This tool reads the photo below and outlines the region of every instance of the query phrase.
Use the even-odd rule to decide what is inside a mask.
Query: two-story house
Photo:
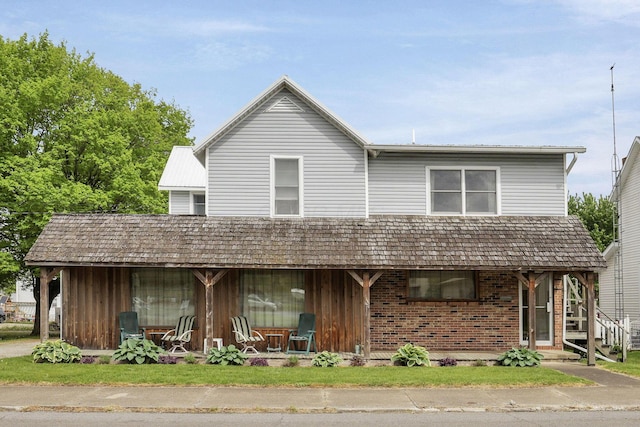
[[[169,215],[55,215],[30,251],[26,262],[41,267],[42,284],[61,270],[63,274],[63,336],[80,347],[113,348],[117,344],[116,323],[118,311],[136,310],[143,325],[150,329],[171,326],[180,314],[196,314],[198,331],[195,347],[201,349],[204,336],[234,343],[229,318],[243,314],[261,332],[286,334],[303,311],[317,314],[317,343],[319,350],[352,351],[359,344],[368,356],[370,350],[394,350],[410,341],[433,350],[502,350],[521,345],[553,349],[562,349],[562,276],[572,272],[593,295],[593,273],[607,265],[579,220],[566,214],[566,177],[582,147],[525,146],[373,145],[289,78],[282,77],[195,147],[175,147],[158,187],[169,192]]]
[[[608,265],[608,269],[599,275],[599,296],[600,308],[610,317],[620,320],[628,316],[631,323],[631,331],[632,343],[635,348],[640,348],[640,195],[640,137],[635,137],[628,154],[625,158],[610,198],[619,208],[618,224],[619,232],[618,237],[603,253]]]

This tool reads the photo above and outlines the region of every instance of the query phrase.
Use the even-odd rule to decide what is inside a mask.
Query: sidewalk
[[[576,387],[498,388],[475,387],[470,388],[297,388],[231,387],[83,386],[59,386],[3,385],[0,395],[0,410],[52,410],[113,411],[198,412],[387,412],[399,411],[404,412],[466,411],[470,412],[501,411],[640,410],[640,380],[607,371],[598,367],[589,367],[573,362],[546,362],[545,366],[573,375],[588,378],[597,385]],[[0,344],[0,357],[8,357],[6,346]],[[28,348],[27,355],[34,344],[18,346]]]

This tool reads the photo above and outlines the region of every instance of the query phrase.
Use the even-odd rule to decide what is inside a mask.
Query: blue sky
[[[640,133],[640,1],[636,0],[355,1],[120,1],[0,1],[0,35],[13,40],[25,33],[34,37],[47,29],[53,42],[64,41],[80,53],[93,52],[97,63],[128,80],[157,90],[158,96],[188,110],[196,123],[190,135],[198,142],[285,73],[373,143],[409,143],[414,128],[417,144],[574,145],[587,147],[569,176],[569,193],[609,194],[613,148],[610,67],[614,63],[617,156],[626,156],[633,138]]]

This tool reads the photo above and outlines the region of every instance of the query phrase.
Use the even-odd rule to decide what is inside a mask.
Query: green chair
[[[183,353],[188,353],[185,347],[186,344],[190,343],[192,337],[193,327],[195,316],[191,315],[179,317],[178,322],[175,328],[167,332],[162,336],[161,341],[164,343],[171,344],[170,354],[179,351]]]
[[[260,353],[255,349],[255,344],[259,342],[264,341],[264,337],[258,331],[252,330],[246,317],[242,316],[237,316],[232,318],[231,318],[234,336],[237,343],[243,346],[242,350],[245,354],[250,348],[256,354]]]
[[[146,332],[145,328],[140,328],[138,322],[137,312],[132,311],[128,312],[123,312],[119,313],[119,321],[120,335],[119,342],[120,344],[127,339],[146,339]]]
[[[308,355],[311,349],[311,345],[313,344],[313,352],[317,353],[315,338],[315,324],[316,318],[315,314],[309,313],[300,313],[298,328],[289,330],[289,336],[287,348],[287,354],[292,353],[300,353]],[[306,349],[298,349],[298,343],[302,343],[303,347],[306,342]]]

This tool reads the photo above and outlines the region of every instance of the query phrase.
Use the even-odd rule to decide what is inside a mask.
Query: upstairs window
[[[409,276],[409,299],[420,301],[463,300],[473,300],[477,299],[476,275],[474,271],[410,271]]]
[[[205,215],[206,213],[205,202],[205,195],[203,194],[193,194],[192,196],[193,210],[193,214],[196,215]]]
[[[498,169],[477,169],[473,168],[465,169],[432,169],[428,170],[429,188],[430,212],[434,214],[498,214]]]
[[[271,167],[272,179],[272,194],[271,198],[272,210],[272,215],[277,216],[302,216],[302,157],[272,157]]]

